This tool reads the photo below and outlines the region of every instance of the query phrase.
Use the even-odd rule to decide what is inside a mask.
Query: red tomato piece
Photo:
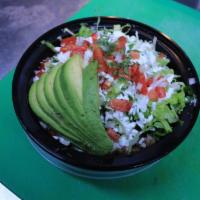
[[[40,62],[39,70],[40,68],[41,70],[44,69],[45,65],[45,63],[44,62]]]
[[[123,75],[122,73],[118,75],[119,77],[124,78],[128,80],[131,80],[130,76],[124,73]]]
[[[119,37],[119,38],[116,45],[115,50],[118,51],[124,48],[127,41],[126,37],[123,36]]]
[[[65,53],[63,52],[65,52],[74,50],[76,47],[76,45],[72,44],[71,44],[61,47],[60,51],[61,49],[61,52]]]
[[[107,72],[108,74],[113,75],[113,73],[117,72],[119,70],[115,67],[108,67]]]
[[[139,59],[140,57],[140,53],[138,51],[134,50],[130,52],[131,57],[134,59]]]
[[[103,62],[99,64],[99,66],[97,70],[99,72],[103,72],[107,73],[109,67],[108,66],[106,62],[104,60]]]
[[[71,37],[65,38],[61,40],[61,46],[65,46],[71,44],[75,45],[76,41],[76,37],[72,36]]]
[[[108,60],[115,61],[115,59],[114,55],[111,55],[107,56],[107,58]]]
[[[156,91],[159,98],[164,98],[166,95],[166,89],[163,87],[156,87],[155,90]]]
[[[60,51],[64,53],[68,51],[69,49],[66,47],[61,47]]]
[[[163,76],[158,76],[156,80],[159,80],[163,78]]]
[[[123,112],[127,112],[131,109],[132,103],[130,101],[122,99],[112,99],[109,103],[109,105],[112,109],[117,110]]]
[[[99,47],[95,45],[93,45],[93,58],[99,62],[99,64],[105,63],[104,62],[104,55],[103,50]]]
[[[38,70],[40,71],[36,71],[35,75],[39,77],[43,76],[41,75],[44,74],[44,71],[42,70]]]
[[[155,89],[153,89],[149,91],[148,95],[149,99],[153,101],[157,101],[158,99],[158,94]]]
[[[146,80],[146,86],[149,87],[153,82],[153,78],[150,78]]]
[[[100,84],[101,89],[106,90],[108,90],[111,86],[112,85],[111,82],[110,82],[108,80],[104,81],[104,82]]]
[[[162,59],[163,58],[167,56],[163,53],[161,51],[158,55],[158,58]]]
[[[89,42],[85,40],[83,42],[83,46],[87,48],[90,46],[90,42]]]
[[[88,47],[84,46],[78,46],[73,44],[69,44],[69,45],[62,47],[61,48],[61,52],[74,51],[86,51]]]
[[[92,37],[93,42],[95,42],[97,39],[97,34],[96,33],[92,33],[91,37]]]
[[[145,84],[145,76],[143,72],[140,72],[138,75],[138,82],[144,84]]]
[[[120,68],[118,74],[118,79],[119,77],[124,78],[128,80],[132,80],[131,79],[130,75],[125,73],[123,68]]]
[[[139,64],[136,64],[132,65],[130,68],[129,66],[128,72],[129,70],[129,74],[132,80],[132,81],[136,81],[134,80],[138,78],[137,77],[139,74],[140,73],[139,68]]]
[[[144,84],[141,89],[141,94],[146,95],[147,95],[148,91],[147,88],[148,87]]]
[[[108,128],[107,131],[107,133],[110,138],[111,139],[115,142],[119,142],[118,141],[120,137],[121,136],[112,129],[113,128]]]

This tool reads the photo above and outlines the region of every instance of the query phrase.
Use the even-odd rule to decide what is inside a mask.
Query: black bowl
[[[196,82],[191,87],[197,98],[197,103],[194,105],[186,105],[183,112],[180,117],[184,123],[181,125],[177,123],[173,129],[173,133],[166,136],[161,140],[155,144],[133,155],[111,155],[103,157],[93,156],[86,153],[77,151],[70,147],[66,147],[51,137],[39,123],[39,120],[32,111],[28,103],[28,92],[32,82],[33,72],[39,65],[40,61],[48,56],[52,56],[52,52],[41,43],[42,40],[48,40],[55,44],[59,43],[57,37],[61,35],[64,36],[68,36],[68,34],[61,31],[66,27],[74,32],[78,31],[81,23],[86,23],[90,26],[96,26],[97,17],[90,17],[67,22],[56,27],[47,32],[37,39],[26,51],[20,60],[18,64],[14,75],[12,92],[13,96],[13,102],[16,114],[27,135],[36,148],[49,160],[63,169],[79,175],[100,178],[116,177],[128,175],[157,161],[177,147],[186,137],[192,128],[198,116],[200,105],[200,90],[198,77],[193,65],[190,60],[179,46],[166,35],[146,25],[133,20],[111,17],[101,17],[100,27],[111,27],[115,24],[125,25],[126,23],[133,25],[129,33],[131,35],[137,31],[140,38],[147,40],[152,40],[155,35],[157,38],[157,43],[156,48],[157,50],[165,53],[171,60],[169,66],[174,69],[176,73],[181,75],[182,81],[187,85],[189,85],[189,78],[194,78]]]

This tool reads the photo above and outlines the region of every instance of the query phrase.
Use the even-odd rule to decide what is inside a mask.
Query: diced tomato
[[[119,77],[124,78],[128,80],[131,80],[130,76],[127,74],[123,73],[122,75],[122,73],[118,75]]]
[[[109,103],[109,105],[112,109],[117,110],[123,112],[127,112],[131,109],[132,103],[130,101],[122,99],[112,99]]]
[[[158,76],[156,80],[161,80],[163,77],[164,76]]]
[[[119,142],[118,141],[120,137],[121,136],[112,129],[113,128],[108,128],[107,131],[107,133],[110,138],[111,139],[115,142]]]
[[[71,51],[75,49],[76,45],[72,44],[71,44],[61,47],[60,51],[64,53],[68,51]]]
[[[97,39],[97,34],[96,33],[92,33],[91,37],[92,37],[93,42],[95,42]]]
[[[107,72],[108,74],[113,75],[113,73],[117,72],[119,70],[115,67],[108,67]]]
[[[118,71],[118,79],[119,77],[124,78],[128,80],[132,80],[131,79],[130,75],[125,73],[123,68],[120,68]]]
[[[75,45],[76,41],[76,37],[72,36],[71,37],[65,38],[61,40],[61,47],[71,44]]]
[[[116,67],[108,67],[107,69],[107,73],[111,75],[114,79],[118,79],[119,77],[118,73],[119,75],[118,68]]]
[[[153,78],[150,78],[146,80],[146,86],[149,87],[153,82]]]
[[[140,57],[140,53],[138,51],[134,50],[130,52],[131,57],[134,59],[139,59]]]
[[[156,87],[155,90],[156,91],[159,98],[164,98],[166,95],[166,89],[163,87]]]
[[[158,55],[158,58],[162,59],[163,58],[167,56],[163,53],[161,51]]]
[[[87,49],[90,45],[90,42],[85,40],[83,42],[83,47],[84,45]]]
[[[95,45],[93,45],[93,58],[99,62],[99,64],[105,63],[104,62],[104,55],[103,50],[99,47]]]
[[[115,59],[114,55],[111,55],[107,56],[107,58],[108,60],[115,61]]]
[[[60,51],[64,53],[68,51],[68,48],[66,47],[61,47]]]
[[[127,57],[123,54],[122,54],[122,58],[121,59],[123,60]]]
[[[123,36],[119,37],[119,38],[116,45],[115,50],[118,51],[124,48],[127,41],[126,37]]]
[[[143,72],[140,72],[138,78],[138,82],[144,84],[145,84],[145,76]]]
[[[104,60],[103,62],[99,64],[99,66],[97,70],[99,72],[103,72],[107,73],[109,67],[108,66],[106,62]]]
[[[153,89],[149,91],[148,95],[149,99],[153,101],[157,101],[158,99],[158,94],[155,89]]]
[[[75,54],[79,54],[83,56],[85,52],[87,49],[87,47],[85,46],[69,45],[68,46],[62,47],[61,48],[61,52],[65,52],[69,51],[73,52],[71,54],[71,56]]]
[[[44,74],[44,71],[42,70],[38,70],[40,71],[36,71],[35,75],[39,77],[43,76],[41,75]]]
[[[107,80],[105,81],[101,84],[100,85],[101,89],[106,90],[108,90],[111,86],[112,85],[111,82],[110,82]]]
[[[141,94],[146,95],[147,95],[148,91],[147,88],[148,87],[144,84],[141,89]]]
[[[132,81],[133,81],[137,84],[138,83],[145,84],[145,78],[144,73],[140,72],[138,68],[138,72],[137,70],[134,75],[132,77]]]
[[[136,76],[139,74],[139,64],[136,64],[132,65],[130,68],[129,66],[128,72],[129,70],[129,74],[131,77]]]
[[[44,62],[40,62],[39,69],[42,69],[40,70],[44,69],[45,65]]]

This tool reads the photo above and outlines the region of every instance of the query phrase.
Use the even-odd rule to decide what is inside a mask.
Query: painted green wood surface
[[[83,199],[108,200],[115,199],[160,200],[166,200],[170,199],[177,200],[194,200],[199,199],[200,177],[200,132],[200,116],[189,137],[172,153],[151,169],[135,176],[119,180],[107,181],[99,181],[83,179],[66,174],[51,165],[46,161],[32,148],[15,116],[12,104],[11,95],[11,84],[13,73],[11,73],[0,82],[0,182],[2,182],[24,200],[46,200]],[[196,11],[171,1],[161,0],[125,0],[121,1],[113,0],[95,0],[90,2],[76,14],[72,18],[77,18],[98,15],[111,15],[124,17],[134,19],[150,25],[164,32],[174,39],[188,54],[200,75],[200,50],[200,13]]]

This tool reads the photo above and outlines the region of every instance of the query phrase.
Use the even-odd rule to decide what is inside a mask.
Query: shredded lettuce
[[[167,68],[159,72],[159,75],[164,76],[171,74],[174,74],[174,70],[172,69]]]
[[[123,90],[128,86],[128,82],[127,79],[121,78],[120,78],[116,80],[116,82],[113,87],[109,88],[111,89],[109,90],[107,95],[109,96],[107,97],[113,98],[117,97],[121,92]]]
[[[121,31],[125,33],[126,34],[130,31],[131,27],[131,25],[130,24],[126,24],[122,26],[119,24],[117,24],[113,26],[113,31]],[[124,31],[125,30],[127,31]]]
[[[57,53],[57,52],[54,45],[50,42],[48,41],[43,40],[42,42],[41,40],[41,44],[45,45],[55,53]]]
[[[157,61],[158,65],[161,66],[166,66],[170,61],[170,60],[164,57],[165,58],[158,58]]]
[[[156,106],[156,108],[153,112],[151,109],[151,114],[154,116],[154,119],[146,125],[143,131],[146,132],[151,130],[153,126],[155,129],[156,130],[152,133],[155,135],[159,137],[159,136],[163,136],[171,132],[172,132],[172,124],[176,123],[176,122],[180,121],[178,114],[179,112],[180,114],[185,106],[185,96],[184,89],[180,89],[182,90],[172,95],[171,98],[170,98],[158,103]],[[150,111],[148,111],[148,115],[149,113]]]
[[[92,30],[85,25],[86,24],[81,24],[81,27],[78,33],[78,36],[83,37],[90,37],[92,34]]]
[[[171,98],[167,99],[165,102],[169,104],[171,108],[173,108],[174,109],[177,114],[178,112],[178,114],[182,112],[186,102],[185,101],[185,96],[184,87],[180,92],[174,93]]]

